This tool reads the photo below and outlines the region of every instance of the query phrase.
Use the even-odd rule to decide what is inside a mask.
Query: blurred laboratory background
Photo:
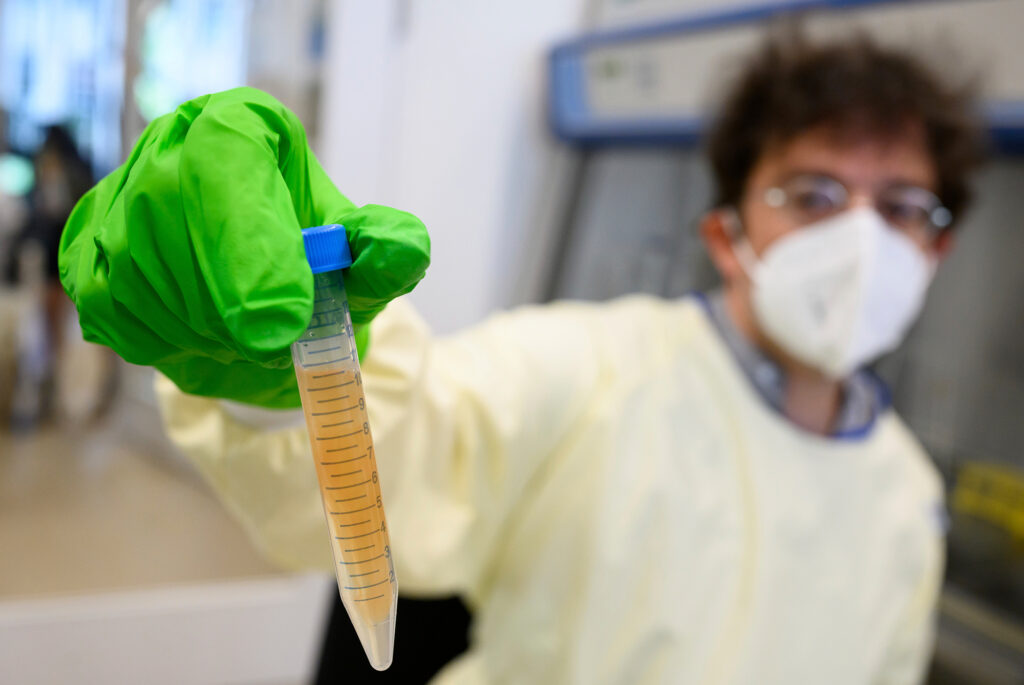
[[[930,684],[1024,684],[1024,108],[1024,0],[372,0],[0,0],[0,683],[221,683],[290,685],[315,681],[324,642],[356,638],[327,631],[335,591],[329,576],[289,574],[265,561],[181,455],[163,437],[148,369],[127,365],[107,350],[82,341],[73,309],[56,280],[56,245],[69,210],[90,184],[116,167],[149,121],[190,97],[247,83],[271,92],[298,114],[331,178],[354,202],[389,204],[418,213],[432,233],[434,264],[412,300],[440,334],[471,324],[497,309],[558,298],[607,299],[634,291],[673,297],[715,285],[694,226],[711,199],[699,138],[720,85],[760,37],[799,15],[808,34],[822,37],[861,31],[920,52],[954,78],[979,78],[992,155],[951,257],[938,274],[925,312],[907,344],[877,366],[892,388],[896,406],[939,466],[948,487],[949,560]]]

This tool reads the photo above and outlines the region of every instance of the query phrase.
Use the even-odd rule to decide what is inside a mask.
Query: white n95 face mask
[[[858,207],[804,227],[771,243],[759,260],[744,237],[735,243],[736,254],[753,283],[752,304],[756,319],[765,334],[789,354],[837,380],[899,345],[921,309],[935,266],[911,240],[890,227],[872,207]]]

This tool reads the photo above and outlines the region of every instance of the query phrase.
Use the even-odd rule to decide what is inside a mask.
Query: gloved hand
[[[297,407],[300,403],[288,346],[302,334],[312,314],[313,280],[304,252],[300,228],[333,223],[345,224],[354,262],[344,278],[358,338],[365,341],[367,324],[392,299],[413,289],[429,265],[429,238],[420,220],[407,213],[374,204],[358,208],[336,189],[310,150],[300,121],[276,99],[255,89],[241,88],[194,99],[149,124],[126,162],[85,195],[71,214],[60,243],[60,276],[65,289],[77,307],[85,338],[109,346],[130,363],[155,366],[187,393],[231,399],[267,407]]]

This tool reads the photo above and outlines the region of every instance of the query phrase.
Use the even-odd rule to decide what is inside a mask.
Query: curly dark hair
[[[827,127],[843,138],[861,136],[886,142],[905,135],[916,126],[921,127],[937,173],[939,198],[957,218],[970,202],[969,176],[984,158],[983,136],[974,109],[974,84],[948,85],[920,59],[908,53],[884,47],[862,34],[837,42],[814,44],[798,32],[771,37],[749,58],[736,81],[728,88],[718,117],[706,140],[716,186],[715,206],[738,205],[750,173],[765,151],[813,128]]]

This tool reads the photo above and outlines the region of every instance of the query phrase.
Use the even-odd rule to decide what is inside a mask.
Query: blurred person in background
[[[7,267],[8,280],[14,282],[23,281],[34,276],[21,273],[21,254],[34,249],[42,253],[42,276],[45,282],[43,299],[46,357],[45,363],[46,385],[52,386],[52,377],[64,338],[64,322],[67,315],[67,299],[60,282],[58,271],[58,252],[61,234],[74,206],[94,183],[90,165],[79,151],[69,130],[61,125],[47,126],[45,139],[32,158],[34,184],[28,198],[27,214],[21,229],[13,238],[9,252]],[[45,412],[48,401],[44,398],[40,411]]]
[[[435,339],[407,302],[397,299],[422,279],[429,260],[429,239],[416,217],[384,206],[356,206],[335,189],[308,148],[300,122],[271,97],[248,88],[197,98],[150,125],[127,162],[77,205],[61,244],[61,276],[89,339],[109,345],[130,362],[155,365],[167,429],[266,552],[291,568],[333,568],[289,351],[311,313],[312,281],[298,228],[329,223],[345,223],[355,261],[346,279],[361,357],[397,572],[405,593],[426,596],[459,592],[475,612],[470,649],[436,675],[434,683],[698,683],[904,685],[920,682],[928,665],[943,564],[942,483],[933,465],[889,404],[887,390],[865,365],[898,345],[919,311],[935,269],[952,247],[954,226],[968,204],[968,176],[979,161],[978,133],[967,92],[946,84],[915,57],[862,39],[819,45],[796,37],[770,41],[752,56],[727,93],[707,145],[718,195],[700,230],[724,286],[716,292],[673,301],[638,295],[600,304],[564,302],[506,312],[457,335]]]

